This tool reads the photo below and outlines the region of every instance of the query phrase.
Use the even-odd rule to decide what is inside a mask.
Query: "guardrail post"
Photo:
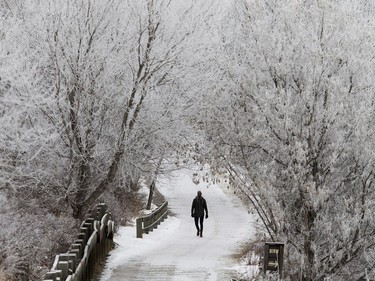
[[[143,236],[142,221],[144,219],[140,218],[137,218],[136,221],[136,237],[138,238],[142,238]]]
[[[83,245],[81,243],[77,243],[77,241],[73,243],[71,248],[73,248],[69,251],[72,253],[75,253],[77,258],[78,262],[80,261],[83,255]]]
[[[66,254],[60,254],[60,261],[58,262],[64,261],[68,262],[68,266],[70,271],[73,272],[75,271],[77,264],[77,258],[75,253],[68,253]]]
[[[68,277],[69,273],[69,262],[67,261],[59,261],[56,268],[57,270],[61,270],[61,273],[60,280],[64,280]]]

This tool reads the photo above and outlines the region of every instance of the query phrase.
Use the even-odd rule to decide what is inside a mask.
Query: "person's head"
[[[202,193],[203,192],[199,191],[197,193],[198,198],[202,197]]]

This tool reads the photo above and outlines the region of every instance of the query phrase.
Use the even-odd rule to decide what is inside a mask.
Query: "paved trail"
[[[135,239],[135,227],[121,229],[115,239],[119,246],[112,252],[107,265],[99,281],[148,280],[177,281],[192,280],[197,281],[210,280],[214,281],[229,280],[237,263],[232,257],[243,241],[253,235],[252,218],[239,200],[230,195],[224,188],[214,185],[208,187],[204,184],[194,185],[187,174],[180,174],[180,176],[162,184],[161,191],[168,199],[170,208],[176,216],[170,217],[155,230],[149,234],[145,235],[143,239]],[[197,190],[201,190],[208,206],[209,218],[204,221],[204,229],[203,238],[197,237],[193,219],[190,215],[191,203],[196,194]]]

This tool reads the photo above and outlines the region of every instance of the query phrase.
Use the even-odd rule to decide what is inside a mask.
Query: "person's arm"
[[[195,198],[192,203],[191,212],[191,216],[194,217],[195,205]]]

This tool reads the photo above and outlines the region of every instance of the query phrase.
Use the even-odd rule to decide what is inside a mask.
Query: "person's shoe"
[[[203,237],[202,232],[201,230],[200,235],[200,237]]]
[[[197,230],[197,236],[199,236],[200,232],[201,231]]]

